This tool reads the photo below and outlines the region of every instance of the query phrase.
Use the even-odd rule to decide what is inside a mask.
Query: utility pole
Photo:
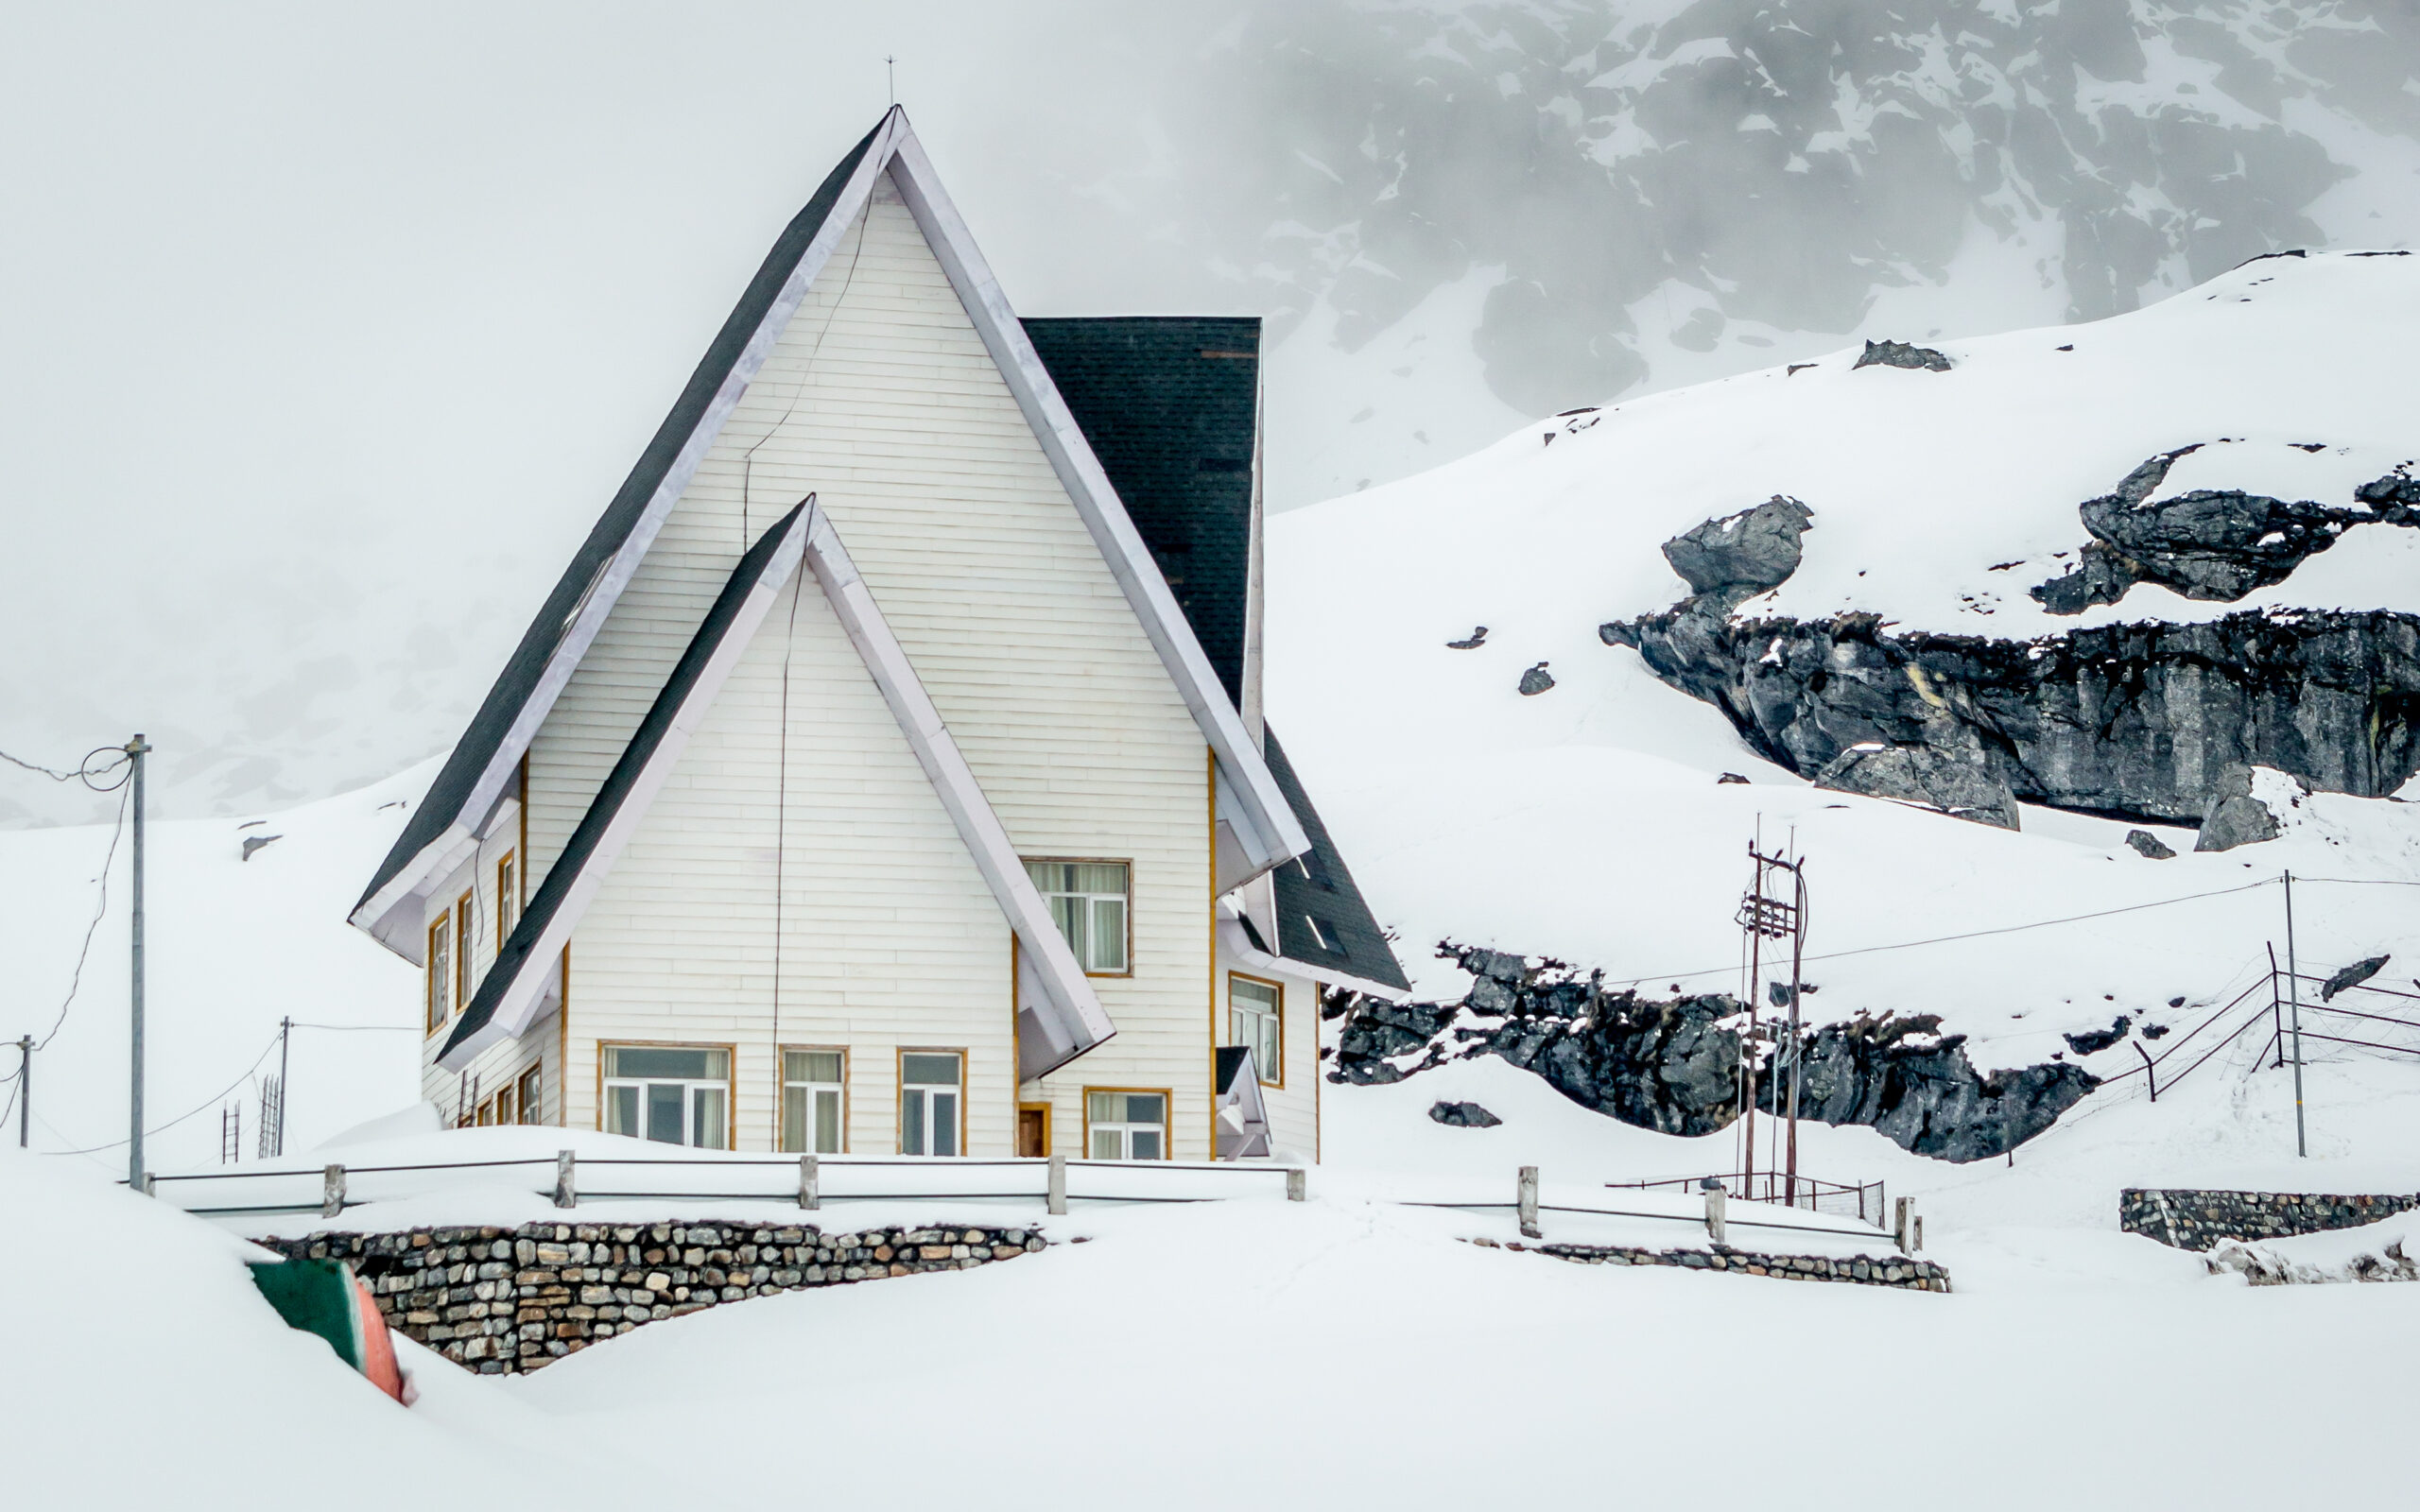
[[[2289,868],[2283,875],[2289,956],[2287,965],[2294,1073],[2294,1093],[2298,1157],[2308,1158],[2303,1069],[2304,1057],[2300,1033],[2298,967],[2292,907],[2291,874]]]
[[[274,1153],[277,1158],[282,1158],[284,1150],[287,1094],[287,1051],[293,1021],[287,1016],[281,1021],[280,1059],[275,1120]]]
[[[138,731],[124,748],[130,758],[132,823],[131,886],[130,1082],[129,1178],[130,1189],[139,1194],[147,1191],[144,1136],[146,1078],[145,1074],[145,756],[152,749]]]
[[[31,1090],[30,1085],[30,1059],[34,1047],[33,1038],[28,1034],[21,1038],[18,1047],[21,1052],[21,1067],[19,1079],[20,1149],[28,1147]]]

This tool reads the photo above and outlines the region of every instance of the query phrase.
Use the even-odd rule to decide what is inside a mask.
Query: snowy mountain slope
[[[257,1150],[260,1079],[276,1074],[279,1020],[298,1020],[289,1051],[288,1151],[300,1151],[348,1126],[417,1099],[418,973],[345,922],[347,904],[393,839],[435,768],[426,764],[369,788],[267,816],[153,821],[147,834],[147,975],[148,1164],[161,1172],[217,1164],[222,1107],[240,1105],[243,1159]],[[15,1073],[17,1038],[35,1038],[32,1146],[41,1151],[97,1148],[83,1163],[123,1176],[127,1125],[130,847],[121,839],[110,867],[106,917],[92,927],[112,828],[82,826],[0,833],[0,950],[12,964],[0,1009],[0,1076]],[[17,1140],[14,1081],[0,1092],[8,1145]],[[89,928],[92,943],[78,981],[76,965]],[[272,837],[247,859],[246,837]]]
[[[2065,1052],[2059,1036],[2127,1014],[2174,1022],[2266,972],[2265,940],[2282,940],[2282,899],[2274,885],[2169,905],[2165,901],[2265,882],[2289,866],[2308,875],[2413,880],[2411,810],[2342,798],[2322,806],[2365,816],[2232,852],[2148,861],[2122,846],[2126,825],[2029,807],[2014,835],[1808,785],[1750,754],[1719,713],[1656,681],[1631,650],[1601,643],[1599,623],[1663,609],[1689,592],[1658,549],[1677,533],[1785,492],[1814,511],[1797,573],[1738,615],[1879,612],[1886,633],[1922,627],[2016,640],[2097,623],[2205,618],[2270,606],[2420,610],[2420,532],[2360,524],[2276,586],[2236,605],[2194,602],[2150,585],[2078,618],[2048,615],[2024,590],[2061,572],[2086,539],[2076,506],[2111,490],[2147,455],[2204,441],[2174,486],[2280,486],[2349,506],[2348,488],[2420,453],[2384,354],[2420,330],[2420,259],[2317,255],[2256,262],[2165,303],[2090,325],[1945,344],[1949,372],[1853,367],[1854,352],[1534,425],[1461,464],[1275,520],[1270,544],[1270,697],[1364,887],[1425,994],[1457,995],[1462,973],[1427,956],[1440,937],[1604,968],[1611,985],[1742,991],[1737,905],[1750,837],[1796,846],[1809,858],[1811,1013],[1832,1021],[1864,1010],[1938,1013],[1976,1040],[1979,1064],[2024,1064]],[[2300,897],[2303,960],[2336,964],[2386,951],[2420,965],[2420,935],[2401,887],[2328,884]],[[2157,909],[1908,951],[1874,948],[2157,902]],[[1527,696],[1516,686],[1540,662],[1555,686]],[[1479,647],[1450,648],[1485,625]]]

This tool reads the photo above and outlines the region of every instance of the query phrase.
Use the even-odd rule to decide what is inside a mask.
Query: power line
[[[2232,887],[2020,924],[1974,931],[1910,941],[1806,955],[1805,961],[1831,960],[2010,934],[2120,915],[2250,891],[2276,884],[2277,879],[2270,878]],[[1718,974],[1736,970],[1736,966],[1686,971],[1641,973],[1622,980],[1634,986],[1652,980],[1671,981]]]
[[[35,1047],[37,1051],[45,1049],[61,1029],[80,988],[80,982],[93,940],[108,908],[109,882],[118,843],[124,833],[130,796],[122,799],[100,876],[95,910],[84,935],[66,995],[51,1028]]]
[[[96,791],[111,791],[119,783],[106,787],[95,786],[94,779],[114,770],[129,759],[121,747],[105,746],[89,752],[76,770],[64,771],[28,761],[6,751],[0,751],[0,760],[24,769],[61,782],[80,780]],[[93,765],[93,758],[106,752],[115,754],[119,760],[106,761],[98,766]]]
[[[189,1111],[162,1125],[145,1130],[145,1138],[163,1132],[217,1105],[228,1095],[243,1085],[277,1047],[278,1038],[273,1035],[261,1054],[250,1067],[224,1089]],[[97,1146],[43,1153],[62,1155],[85,1156],[123,1147],[130,1142],[130,1138]],[[44,1126],[57,1135],[58,1130],[44,1121]]]

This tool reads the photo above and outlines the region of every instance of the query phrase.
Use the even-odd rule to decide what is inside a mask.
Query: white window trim
[[[806,1100],[802,1146],[794,1150],[784,1144],[784,1153],[846,1154],[848,1145],[848,1107],[846,1090],[848,1072],[848,1052],[844,1047],[786,1046],[781,1047],[783,1079],[781,1110],[783,1139],[786,1141],[788,1098],[793,1090],[804,1091]],[[789,1078],[787,1068],[790,1055],[832,1055],[839,1059],[839,1079],[832,1081]],[[814,1140],[816,1101],[827,1091],[833,1096],[836,1108],[836,1149],[826,1151],[809,1148]]]
[[[1232,971],[1228,974],[1228,1043],[1252,1049],[1256,1077],[1265,1086],[1283,1086],[1284,1018],[1285,988],[1283,983],[1268,981]],[[1239,981],[1269,989],[1274,996],[1274,1004],[1267,1009],[1238,1005],[1235,989]],[[1237,1021],[1266,1021],[1275,1043],[1275,1055],[1264,1057],[1259,1036],[1241,1029]]]
[[[899,1154],[911,1158],[936,1160],[960,1158],[965,1154],[967,1056],[963,1051],[949,1049],[903,1049],[898,1052]],[[958,1063],[957,1080],[949,1083],[930,1082],[909,1083],[906,1078],[906,1059],[912,1056],[947,1056]],[[935,1129],[942,1125],[935,1119],[935,1099],[943,1094],[953,1099],[953,1116],[945,1122],[954,1145],[949,1155],[932,1154]],[[911,1092],[922,1093],[922,1122],[919,1131],[923,1150],[912,1152],[908,1149],[908,1097]]]
[[[1085,1142],[1086,1159],[1121,1160],[1166,1160],[1171,1158],[1169,1134],[1172,1098],[1168,1091],[1159,1089],[1140,1089],[1087,1088],[1084,1092],[1086,1120]],[[1163,1117],[1157,1123],[1127,1120],[1098,1121],[1092,1118],[1092,1099],[1098,1094],[1123,1097],[1134,1095],[1155,1096],[1161,1100]],[[1161,1153],[1155,1157],[1137,1157],[1132,1154],[1132,1134],[1141,1129],[1158,1133]],[[1102,1133],[1113,1133],[1118,1137],[1120,1153],[1112,1157],[1096,1154],[1094,1141]]]
[[[733,1147],[734,1091],[730,1074],[736,1057],[732,1046],[717,1044],[684,1044],[612,1042],[599,1047],[600,1091],[598,1121],[600,1129],[647,1141],[648,1106],[644,1089],[653,1086],[681,1086],[684,1137],[678,1147],[729,1150]],[[643,1077],[611,1075],[603,1071],[614,1050],[693,1050],[723,1055],[726,1072],[724,1078]],[[715,1132],[717,1143],[709,1144],[697,1143],[699,1116],[696,1094],[702,1089],[720,1092],[722,1099],[722,1119]],[[614,1091],[625,1087],[638,1090],[637,1117],[639,1128],[615,1131],[611,1125]]]

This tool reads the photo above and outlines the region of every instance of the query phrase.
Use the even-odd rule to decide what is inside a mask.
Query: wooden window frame
[[[429,922],[427,933],[424,1013],[424,1038],[432,1038],[444,1030],[451,1018],[452,961],[454,921],[450,907]],[[446,958],[444,967],[441,971],[438,957],[441,947]]]
[[[969,1112],[968,1082],[970,1078],[971,1057],[963,1046],[915,1045],[894,1047],[894,1153],[907,1158],[938,1160],[966,1157]],[[959,1066],[957,1157],[922,1156],[908,1157],[905,1147],[905,1124],[898,1110],[905,1096],[904,1059],[909,1054],[924,1055],[953,1055],[959,1057]]]
[[[516,1101],[519,1114],[517,1122],[524,1125],[533,1125],[542,1122],[544,1081],[542,1059],[533,1063],[520,1074],[515,1082]]]
[[[840,1094],[839,1132],[839,1154],[850,1154],[852,1104],[850,1051],[846,1045],[782,1043],[776,1046],[775,1071],[777,1083],[775,1153],[802,1154],[821,1152],[780,1150],[779,1143],[785,1101],[790,1083],[786,1075],[786,1055],[793,1053],[838,1054],[840,1057],[840,1078],[838,1084]],[[963,1065],[961,1061],[961,1102],[963,1098]],[[818,1083],[800,1083],[804,1086],[826,1085]]]
[[[1038,1112],[1042,1114],[1042,1147],[1038,1158],[1046,1158],[1050,1155],[1053,1142],[1054,1121],[1052,1115],[1053,1104],[1046,1102],[1020,1102],[1015,1106],[1019,1117],[1028,1112]]]
[[[508,850],[496,862],[496,952],[501,955],[511,928],[518,923],[522,909],[517,850]],[[511,918],[507,919],[505,902],[510,898]]]
[[[1262,1085],[1283,1090],[1284,1086],[1284,1057],[1287,1037],[1285,1013],[1286,990],[1284,982],[1256,976],[1248,972],[1229,971],[1226,1007],[1228,1036],[1232,1036],[1235,1010],[1233,986],[1239,979],[1271,989],[1276,995],[1275,1018],[1277,1026],[1278,1051],[1275,1068],[1261,1068],[1255,1054],[1256,1074]]]
[[[1113,865],[1126,868],[1128,882],[1125,893],[1124,970],[1112,971],[1085,969],[1084,975],[1094,978],[1132,978],[1135,972],[1134,932],[1136,867],[1132,859],[1105,856],[1020,855],[1022,865]],[[1048,891],[1037,888],[1041,892],[1046,910],[1051,895]]]
[[[1091,1097],[1097,1093],[1158,1095],[1164,1099],[1164,1117],[1161,1125],[1163,1153],[1158,1159],[1164,1162],[1173,1160],[1173,1137],[1176,1120],[1172,1088],[1163,1087],[1119,1086],[1087,1086],[1081,1088],[1083,1112],[1082,1159],[1091,1160],[1093,1121],[1091,1111]],[[1133,1161],[1131,1154],[1124,1161]]]
[[[603,1091],[607,1081],[603,1069],[609,1048],[697,1050],[718,1050],[727,1053],[725,1145],[721,1148],[727,1152],[736,1151],[738,1047],[736,1043],[690,1040],[671,1041],[617,1038],[594,1041],[594,1058],[596,1091],[595,1128],[602,1133],[605,1106]],[[683,1144],[683,1148],[704,1148]]]
[[[475,885],[458,899],[455,907],[456,926],[454,939],[455,955],[453,1013],[458,1014],[468,1005],[474,994],[475,978],[473,969],[475,924]]]

